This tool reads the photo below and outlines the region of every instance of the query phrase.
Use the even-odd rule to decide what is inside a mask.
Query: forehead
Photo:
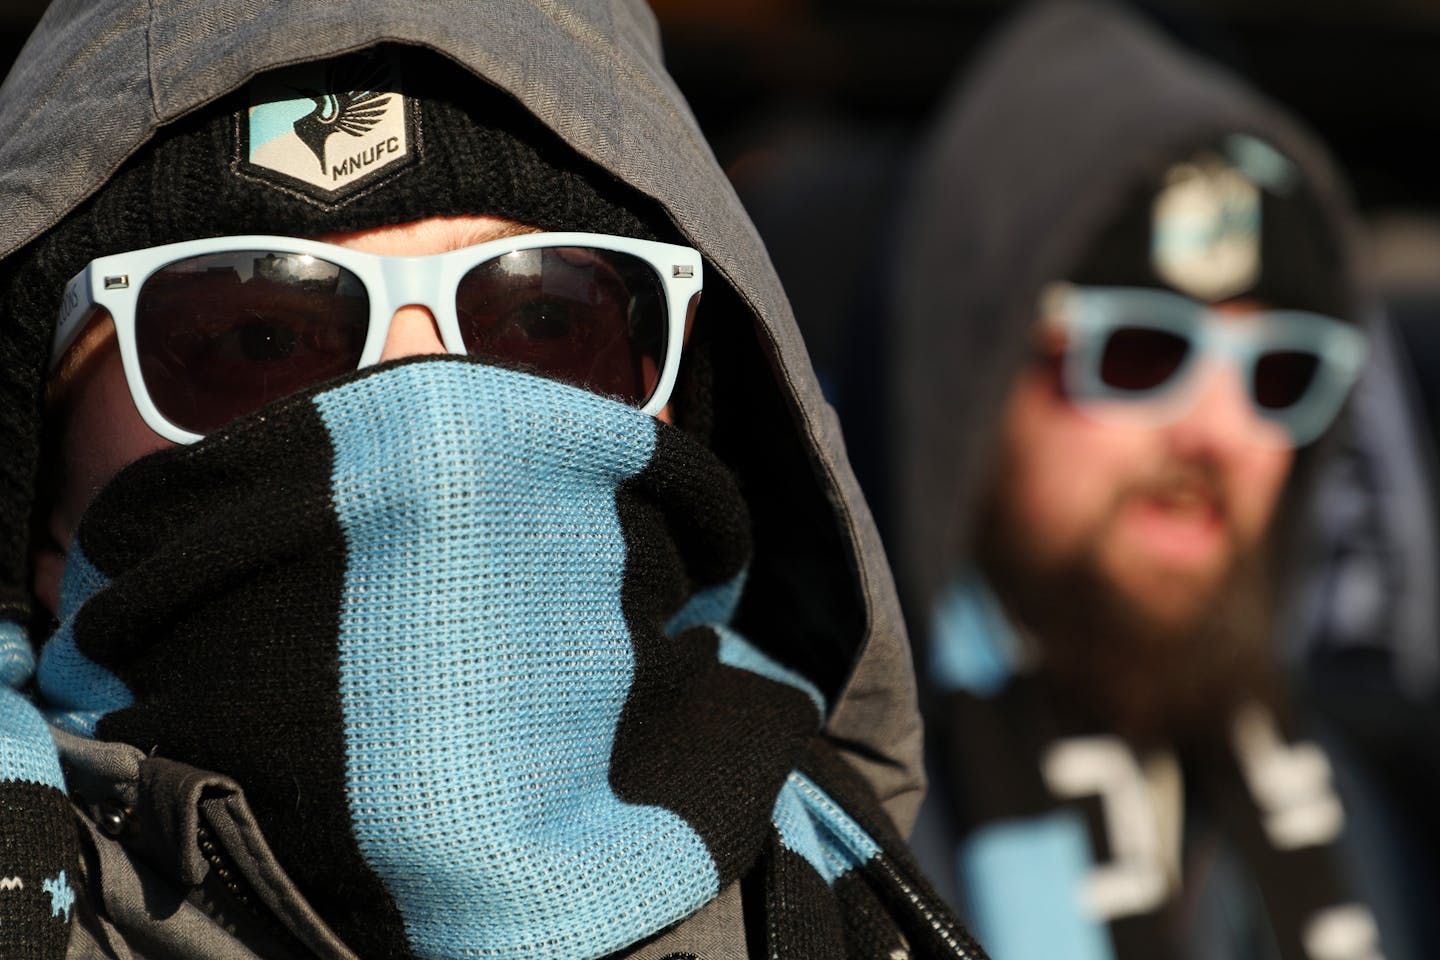
[[[372,253],[385,254],[420,255],[445,252],[497,239],[540,232],[538,227],[505,218],[486,215],[460,215],[427,218],[403,223],[377,226],[353,231],[319,234],[314,239]]]

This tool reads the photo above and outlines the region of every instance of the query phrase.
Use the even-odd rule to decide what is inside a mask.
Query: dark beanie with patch
[[[480,214],[512,219],[547,231],[576,230],[683,243],[657,203],[578,155],[509,96],[435,53],[387,44],[341,58],[291,67],[261,76],[239,92],[164,128],[101,189],[50,230],[0,264],[0,450],[0,620],[33,627],[29,558],[40,458],[43,393],[50,341],[65,282],[95,257],[190,239],[245,234],[316,236],[450,215]]]
[[[1209,304],[1243,297],[1280,309],[1305,310],[1344,319],[1354,313],[1343,265],[1345,257],[1327,223],[1322,205],[1293,162],[1263,140],[1246,134],[1229,134],[1180,153],[1155,176],[1138,180],[1106,227],[1088,245],[1084,257],[1065,279],[1083,285],[1167,288]]]

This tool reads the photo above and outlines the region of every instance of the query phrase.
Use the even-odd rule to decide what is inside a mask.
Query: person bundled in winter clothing
[[[913,187],[899,243],[895,364],[896,512],[901,591],[923,634],[935,800],[915,841],[991,952],[1001,958],[1264,957],[1310,960],[1401,955],[1379,913],[1390,901],[1356,892],[1363,870],[1347,856],[1357,823],[1342,799],[1338,766],[1317,742],[1280,671],[1274,642],[1309,479],[1368,352],[1346,192],[1321,148],[1282,111],[1114,4],[1056,1],[1029,7],[983,52],[948,105]]]
[[[902,844],[922,789],[913,678],[888,572],[783,297],[759,243],[662,65],[653,17],[640,3],[166,3],[53,4],[0,90],[0,537],[0,955],[10,958],[981,956],[912,867]]]

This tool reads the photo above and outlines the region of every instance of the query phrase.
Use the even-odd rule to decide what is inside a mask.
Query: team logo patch
[[[260,77],[249,86],[249,109],[237,117],[237,172],[328,205],[338,203],[414,163],[420,152],[418,104],[404,96],[399,68],[392,60],[370,53],[293,67]]]
[[[1151,258],[1156,274],[1174,288],[1204,301],[1219,301],[1239,294],[1256,285],[1261,269],[1261,191],[1254,181],[1217,155],[1173,166],[1152,207]]]

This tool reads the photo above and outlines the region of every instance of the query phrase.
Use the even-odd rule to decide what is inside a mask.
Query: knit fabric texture
[[[681,432],[619,403],[561,383],[449,356],[386,364],[273,406],[192,446],[166,451],[133,464],[103,491],[82,522],[63,585],[62,625],[40,656],[39,688],[53,723],[238,779],[275,855],[324,920],[361,956],[600,958],[671,927],[739,880],[766,917],[757,935],[767,956],[981,956],[929,893],[866,785],[818,736],[826,699],[810,679],[729,627],[749,562],[748,517],[735,482],[710,452]]]
[[[64,955],[73,913],[78,852],[73,821],[66,798],[61,766],[45,722],[37,710],[20,692],[30,681],[35,666],[29,643],[17,627],[0,622],[0,824],[6,825],[0,832],[0,953],[20,960]]]

